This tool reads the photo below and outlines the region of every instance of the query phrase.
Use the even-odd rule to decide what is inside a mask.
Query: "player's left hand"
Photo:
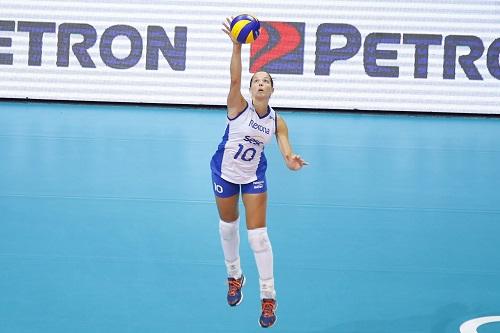
[[[287,159],[286,163],[289,169],[296,171],[297,170],[301,169],[304,165],[308,165],[308,163],[299,156],[294,154]]]

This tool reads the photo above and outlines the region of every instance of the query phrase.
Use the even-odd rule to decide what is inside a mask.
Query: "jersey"
[[[211,166],[212,172],[227,181],[237,184],[247,184],[263,177],[267,168],[267,161],[264,152],[265,145],[275,135],[277,123],[276,113],[269,105],[266,115],[260,117],[251,103],[247,103],[246,108],[237,116],[233,119],[228,118],[226,129],[221,142],[211,161]]]

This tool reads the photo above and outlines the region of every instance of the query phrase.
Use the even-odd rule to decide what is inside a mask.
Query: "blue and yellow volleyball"
[[[230,24],[230,28],[232,35],[236,38],[238,42],[244,44],[251,43],[257,39],[259,35],[260,29],[260,22],[254,17],[250,15],[246,14],[242,14],[235,17]]]

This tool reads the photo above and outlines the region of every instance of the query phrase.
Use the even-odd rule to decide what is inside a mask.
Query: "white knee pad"
[[[265,228],[260,228],[256,229],[248,230],[248,238],[250,246],[254,253],[259,253],[267,251],[271,249],[271,244],[268,236],[267,229],[267,228],[263,227]]]
[[[225,240],[232,240],[238,234],[239,230],[239,217],[236,221],[232,222],[225,222],[221,220],[220,219],[219,227],[219,231],[222,239]]]

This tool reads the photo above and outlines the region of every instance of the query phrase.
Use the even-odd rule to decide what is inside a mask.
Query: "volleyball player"
[[[227,99],[227,126],[221,142],[211,160],[212,177],[216,202],[220,218],[219,229],[228,277],[228,286],[227,301],[230,306],[239,305],[243,298],[242,288],[246,280],[241,267],[239,252],[240,239],[239,234],[239,213],[238,208],[239,196],[241,192],[246,214],[246,226],[248,230],[248,240],[254,255],[259,275],[261,306],[261,314],[259,322],[262,327],[270,327],[275,323],[277,305],[273,269],[273,253],[266,226],[267,184],[265,175],[267,164],[263,146],[275,136],[287,167],[292,170],[298,170],[307,164],[301,157],[293,153],[289,140],[287,126],[284,120],[269,105],[269,101],[274,91],[273,80],[267,72],[257,72],[252,76],[249,89],[251,98],[248,102],[241,93],[241,83],[242,69],[241,52],[242,46],[229,31],[230,19],[223,23],[223,30],[230,38],[233,44],[230,68],[230,87]]]

